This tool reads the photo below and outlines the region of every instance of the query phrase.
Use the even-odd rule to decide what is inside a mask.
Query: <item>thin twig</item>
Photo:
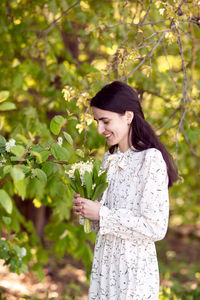
[[[156,129],[156,131],[157,131],[165,127],[170,120],[174,118],[177,112],[179,111],[180,107],[177,107],[171,114],[168,118],[168,120],[162,124],[163,125]],[[179,122],[176,124],[177,125]]]
[[[169,29],[167,29],[167,31],[166,29],[158,40],[156,44],[151,50],[141,61],[130,73],[126,75],[126,76],[123,80],[128,78],[129,77],[144,63],[147,59],[148,58],[151,56],[154,51],[159,45],[161,41],[162,41],[165,36],[165,33],[171,30]]]
[[[180,90],[177,85],[174,79],[171,68],[168,58],[168,56],[166,48],[163,41],[161,41],[161,45],[162,45],[166,60],[168,64],[170,75],[171,78],[173,83],[174,83],[174,84],[176,88],[176,89],[180,91]],[[152,29],[153,29],[156,34],[158,32],[156,31],[154,26],[152,24]]]
[[[200,122],[200,118],[194,110],[192,108],[192,111],[197,119],[198,122]]]
[[[183,31],[183,27],[182,29],[179,25],[178,27],[184,34],[188,35],[191,39],[195,41],[200,42],[200,39],[197,38],[193,36],[188,32],[187,33],[184,29]]]
[[[195,66],[196,52],[196,48],[197,42],[196,40],[192,40],[192,57],[191,72],[191,85],[190,89],[191,93],[191,98],[192,96],[194,81],[194,72]],[[194,37],[194,31],[193,24],[190,23],[190,30],[193,37]]]
[[[174,78],[171,67],[170,63],[168,59],[168,55],[166,49],[166,48],[163,41],[161,41],[161,42],[165,56],[166,60],[168,64],[170,76],[173,83],[175,87],[179,92],[180,90],[180,89],[177,84]]]
[[[191,18],[193,19],[181,20],[181,22],[186,22],[193,23],[199,26],[200,26],[200,19],[198,18],[199,19],[195,19]]]
[[[178,28],[176,28],[177,34],[177,41],[179,49],[180,56],[181,58],[182,66],[184,74],[184,87],[183,98],[183,102],[187,103],[189,100],[188,95],[187,97],[188,93],[188,84],[187,75],[187,71],[183,55],[183,49],[180,33]]]
[[[47,26],[40,31],[37,38],[36,39],[33,44],[32,47],[33,48],[38,40],[40,39],[44,32],[47,34],[49,33],[56,24],[62,17],[64,15],[68,14],[69,11],[73,8],[80,3],[81,0],[79,0],[76,2],[67,9],[62,12],[59,17],[58,17],[52,22]]]
[[[158,92],[148,90],[144,89],[142,89],[142,92],[146,92],[147,93],[158,97],[162,99],[166,102],[168,103],[171,102],[171,99],[165,97],[160,95]]]
[[[141,19],[141,23],[140,21],[138,25],[141,26],[142,26],[146,19],[149,14],[152,4],[152,0],[151,0],[149,6],[145,15],[143,19],[142,21]]]
[[[180,4],[175,12],[175,13],[179,13],[180,9],[181,11],[181,6],[187,1],[183,0]]]
[[[181,124],[180,129],[185,139],[186,143],[188,146],[190,150],[194,156],[199,158],[199,157],[194,150],[190,144],[186,134],[183,127],[183,124]]]
[[[160,137],[166,134],[169,130],[174,128],[177,127],[178,123],[179,125],[179,121],[177,122],[173,125],[168,128],[160,134],[158,134],[158,137]]]
[[[176,147],[176,164],[178,167],[178,137],[179,131],[182,125],[182,123],[187,112],[188,108],[189,107],[186,107],[183,112],[178,123],[178,127],[176,133],[175,139]]]

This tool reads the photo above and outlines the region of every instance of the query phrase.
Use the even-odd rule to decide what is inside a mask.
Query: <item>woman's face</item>
[[[99,134],[103,134],[106,137],[107,143],[110,146],[117,144],[118,144],[121,151],[124,152],[129,148],[128,141],[128,133],[130,125],[129,124],[131,123],[133,116],[133,112],[126,111],[124,115],[121,115],[117,113],[105,110],[103,110],[93,106],[92,109],[94,117],[94,118],[97,122],[98,132]]]

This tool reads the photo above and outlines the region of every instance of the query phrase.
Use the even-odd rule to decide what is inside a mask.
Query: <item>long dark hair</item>
[[[169,179],[169,183],[168,185],[170,188],[178,178],[178,173],[176,168],[172,156],[168,152],[163,144],[159,140],[154,131],[150,125],[145,119],[137,93],[128,85],[120,81],[115,81],[110,84],[105,85],[91,100],[90,105],[101,109],[110,111],[118,113],[124,115],[126,111],[134,111],[134,115],[129,131],[129,135],[131,131],[131,139],[133,147],[138,151],[142,151],[151,148],[156,148],[161,152],[167,166],[167,170]],[[109,148],[109,152],[112,154],[115,150],[118,145],[114,145]]]

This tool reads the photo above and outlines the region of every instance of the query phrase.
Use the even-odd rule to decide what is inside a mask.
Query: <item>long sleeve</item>
[[[165,235],[167,230],[169,211],[168,184],[168,178],[166,165],[161,153],[161,152],[154,148],[147,150],[144,162],[142,166],[143,170],[142,171],[141,195],[139,203],[139,213],[137,214],[131,210],[125,209],[110,209],[104,205],[100,209],[100,234],[108,234],[117,236],[124,239],[144,239],[148,238],[154,241],[161,240]]]

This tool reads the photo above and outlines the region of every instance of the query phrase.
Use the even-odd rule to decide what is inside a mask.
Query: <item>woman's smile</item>
[[[112,134],[107,134],[105,135],[106,139],[109,139],[110,138]]]

